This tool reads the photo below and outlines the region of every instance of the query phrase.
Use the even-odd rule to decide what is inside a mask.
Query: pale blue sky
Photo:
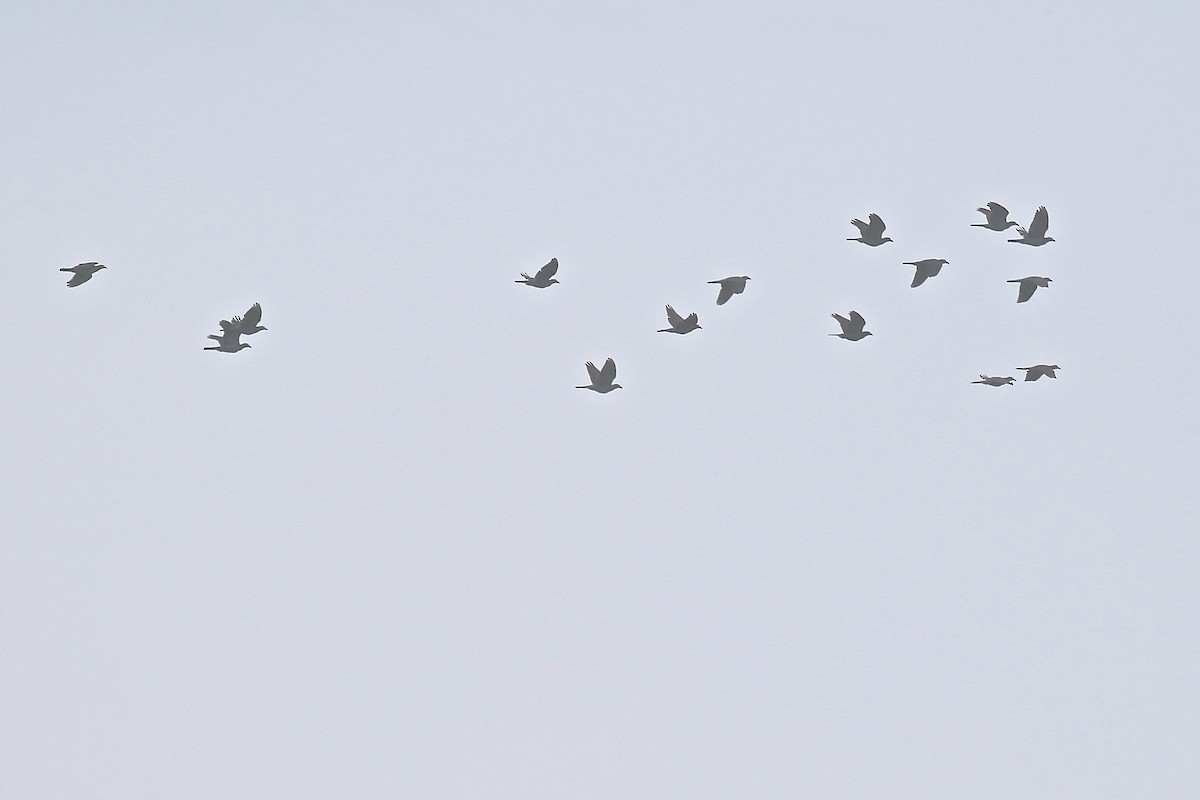
[[[8,797],[207,798],[1188,798],[1199,782],[1197,578],[1195,355],[1188,324],[1200,287],[1187,239],[1194,223],[1198,13],[1182,5],[914,3],[798,10],[789,4],[443,5],[404,11],[385,5],[112,3],[9,8],[0,32],[4,353],[4,529],[0,547],[0,780]],[[1044,204],[1057,242],[1034,250],[970,226],[993,199],[1024,223]],[[218,321],[259,301],[268,329],[237,356],[201,351]],[[991,389],[969,381],[1036,363],[1061,364],[1060,378]],[[876,211],[897,241],[874,250],[850,241],[850,219]],[[611,355],[625,389],[603,396],[572,388]],[[558,256],[562,284],[540,292],[512,281]],[[844,342],[830,313],[862,312],[874,337]],[[667,302],[705,328],[683,337],[658,334]],[[917,290],[902,262],[934,257],[951,263]],[[718,309],[713,278],[751,275],[748,291]],[[57,269],[90,259],[110,267],[76,290]],[[1055,279],[1021,306],[1009,278]]]

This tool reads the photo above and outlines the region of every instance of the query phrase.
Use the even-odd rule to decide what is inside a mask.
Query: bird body
[[[1016,229],[1021,238],[1006,240],[1008,241],[1037,247],[1056,240],[1051,237],[1045,236],[1048,226],[1048,212],[1045,205],[1037,209],[1028,229],[1018,225]]]
[[[734,276],[707,282],[711,284],[719,284],[721,288],[716,303],[718,305],[723,305],[735,294],[740,294],[745,290],[746,282],[751,279],[747,276]]]
[[[675,311],[671,305],[666,305],[666,312],[670,327],[666,329],[661,329],[657,332],[669,332],[679,334],[686,334],[690,332],[702,328],[698,323],[698,314],[693,312],[685,318],[681,316]]]
[[[986,223],[973,223],[971,227],[980,227],[995,231],[1003,231],[1019,223],[1007,219],[1009,212],[1004,206],[994,202],[989,202],[986,206],[978,208],[977,211],[984,214],[987,220]]]
[[[852,224],[858,228],[860,236],[856,238],[848,238],[847,241],[857,241],[873,247],[879,246],[887,242],[892,242],[893,238],[881,236],[887,227],[877,214],[873,213],[868,216],[868,223],[858,219],[851,220]]]
[[[250,335],[267,329],[259,324],[262,316],[262,310],[260,304],[256,303],[242,316],[234,315],[231,320],[220,320],[220,326],[224,332],[236,331],[240,335]]]
[[[597,369],[593,362],[586,362],[586,367],[591,381],[591,385],[579,386],[574,388],[589,389],[598,393],[604,394],[623,387],[619,384],[614,383],[616,376],[616,364],[611,357],[606,360],[603,368]]]
[[[95,273],[101,269],[106,269],[106,266],[95,262],[83,262],[73,267],[67,268],[60,268],[59,271],[70,272],[74,273],[72,278],[69,279],[66,285],[69,287],[76,287],[90,280]]]
[[[557,279],[553,278],[557,271],[559,266],[557,258],[553,258],[545,265],[532,277],[523,272],[521,273],[523,280],[518,280],[514,282],[525,284],[537,288],[548,288],[550,285],[560,283]]]
[[[1035,381],[1044,376],[1056,379],[1055,371],[1061,368],[1057,365],[1036,365],[1031,367],[1019,367],[1019,369],[1026,371],[1025,381]]]
[[[873,334],[869,331],[864,331],[865,323],[865,319],[856,311],[851,310],[849,318],[847,318],[835,313],[831,315],[840,325],[842,329],[842,333],[838,334],[828,334],[834,336],[852,341],[858,341],[868,336]]]
[[[914,288],[920,286],[928,278],[938,275],[942,267],[950,262],[944,259],[925,259],[914,262],[902,262],[906,265],[915,266],[915,273],[910,288]]]
[[[215,334],[209,334],[206,338],[213,339],[219,343],[215,346],[202,348],[206,350],[235,353],[242,349],[251,347],[251,345],[240,341],[241,332],[237,330],[226,330],[223,334],[219,335]]]
[[[1012,385],[1016,379],[1012,377],[990,377],[981,373],[980,377],[982,380],[976,381],[972,381],[973,384],[985,384],[991,386],[995,386]]]
[[[1052,279],[1036,276],[1032,276],[1021,279],[1008,280],[1007,282],[1015,283],[1019,283],[1018,303],[1023,303],[1029,300],[1033,295],[1037,288],[1047,288]]]

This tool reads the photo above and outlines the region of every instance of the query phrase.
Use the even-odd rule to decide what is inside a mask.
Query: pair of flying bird
[[[222,352],[235,353],[252,345],[240,341],[241,336],[253,334],[267,329],[260,325],[262,314],[261,304],[256,303],[243,315],[235,315],[229,320],[221,320],[219,324],[222,330],[222,334],[209,334],[207,338],[215,340],[218,344],[202,349]]]
[[[1044,376],[1056,379],[1055,371],[1061,368],[1057,365],[1035,365],[1030,367],[1018,367],[1018,369],[1026,371],[1024,381],[1035,381]],[[1014,384],[1015,378],[1010,376],[1004,377],[993,377],[982,374],[979,381],[972,381],[973,384],[982,384],[995,387]]]

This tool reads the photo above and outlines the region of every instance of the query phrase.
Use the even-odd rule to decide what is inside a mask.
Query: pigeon
[[[938,275],[943,265],[949,262],[944,259],[926,259],[916,262],[902,262],[906,265],[914,266],[916,269],[910,289],[921,285],[928,278]]]
[[[1057,365],[1036,365],[1031,367],[1023,367],[1017,368],[1026,371],[1025,381],[1035,381],[1044,376],[1056,379],[1055,371],[1061,368]]]
[[[976,210],[986,215],[987,223],[973,223],[971,227],[980,227],[995,231],[1003,231],[1019,223],[1007,219],[1009,212],[1004,206],[994,202],[989,202],[985,207],[981,207]]]
[[[973,384],[985,384],[991,386],[995,386],[1012,385],[1015,380],[1013,377],[991,377],[981,374],[980,377],[982,380],[976,381],[972,381]]]
[[[220,326],[225,334],[234,331],[241,335],[250,335],[267,329],[259,324],[263,312],[259,303],[255,303],[243,316],[233,316],[231,320],[220,320]]]
[[[1052,279],[1035,276],[1032,276],[1021,279],[1017,279],[1006,281],[1019,284],[1018,303],[1023,303],[1029,300],[1033,295],[1038,287],[1047,288]]]
[[[852,341],[858,341],[872,334],[872,332],[864,330],[865,320],[859,312],[851,310],[849,318],[847,318],[835,313],[831,315],[840,325],[842,329],[842,333],[838,334],[828,334],[834,336]]]
[[[106,269],[106,266],[95,262],[84,262],[70,268],[62,268],[58,271],[70,272],[74,273],[72,278],[69,279],[66,285],[69,287],[76,287],[90,280],[96,271],[102,269]]]
[[[550,285],[560,283],[557,279],[553,278],[557,271],[559,266],[557,258],[553,258],[545,265],[532,277],[523,272],[521,273],[523,280],[518,280],[514,282],[525,284],[537,288],[548,288]]]
[[[206,337],[212,339],[218,342],[218,346],[206,347],[202,349],[223,352],[236,353],[242,349],[251,347],[251,345],[240,341],[241,332],[238,330],[226,330],[222,335],[210,334]]]
[[[1045,235],[1048,228],[1048,213],[1046,208],[1043,206],[1038,208],[1028,229],[1022,228],[1019,224],[1016,229],[1021,238],[1006,240],[1011,242],[1024,244],[1037,247],[1056,240]]]
[[[879,246],[887,242],[892,242],[893,238],[881,236],[887,227],[882,219],[876,214],[872,212],[869,216],[867,224],[856,218],[851,221],[860,231],[860,236],[856,238],[849,238],[848,241],[857,241],[873,247]]]
[[[666,329],[661,329],[657,332],[669,332],[679,334],[686,334],[690,332],[702,328],[698,323],[698,316],[696,312],[692,312],[687,318],[682,317],[675,311],[671,305],[666,305],[666,312],[670,327]]]
[[[585,363],[592,385],[574,387],[582,389],[589,389],[598,393],[607,393],[624,387],[613,382],[616,377],[616,364],[610,356],[606,361],[602,369],[597,369],[591,361]]]
[[[711,284],[719,284],[721,288],[716,303],[718,305],[723,305],[735,294],[739,294],[743,292],[746,286],[746,282],[751,279],[747,276],[736,276],[707,282]]]

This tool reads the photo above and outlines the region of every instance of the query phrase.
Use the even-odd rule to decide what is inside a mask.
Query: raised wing
[[[262,314],[262,310],[259,303],[255,303],[243,316],[241,320],[245,327],[253,328],[258,325],[261,320]]]
[[[692,312],[688,317],[683,320],[684,323],[690,327],[696,326],[698,323],[698,316],[697,312]]]
[[[240,329],[240,317],[235,316],[230,320],[221,320],[219,324],[223,332],[227,334]]]
[[[887,226],[877,214],[873,213],[869,215],[869,225],[868,229],[872,236],[881,237]],[[865,232],[864,237],[867,235]]]
[[[556,274],[559,267],[557,258],[553,258],[536,273],[536,280],[543,282],[547,281]]]
[[[853,329],[851,320],[836,313],[831,315],[838,322],[842,329],[843,334],[849,334]]]
[[[862,220],[854,219],[850,222],[856,227],[857,227],[860,233],[860,237],[866,238],[868,231],[870,227],[868,223],[864,223]]]
[[[595,367],[594,363],[589,361],[590,362],[586,362],[586,366],[592,385],[597,386],[602,384],[602,372]]]
[[[666,305],[666,312],[669,324],[675,328],[681,327],[685,320],[675,311],[671,305]]]
[[[616,365],[614,360],[610,357],[606,361],[599,373],[600,381],[593,381],[606,385],[610,385],[616,380]]]
[[[1029,227],[1029,234],[1034,238],[1040,239],[1044,237],[1048,229],[1048,210],[1043,206],[1038,208]]]
[[[850,311],[850,322],[853,326],[854,330],[861,332],[865,326],[865,318],[856,311]]]

